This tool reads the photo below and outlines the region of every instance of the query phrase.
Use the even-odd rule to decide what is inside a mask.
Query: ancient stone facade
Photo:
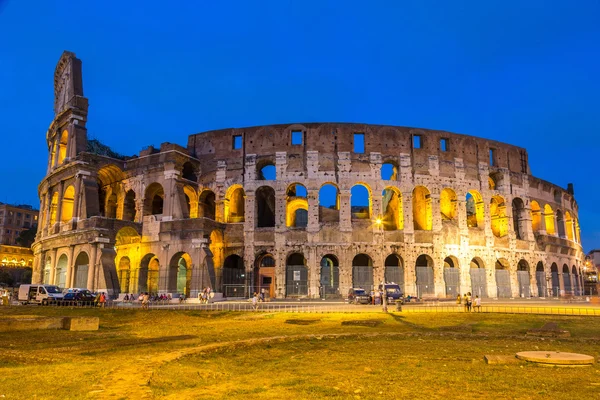
[[[362,124],[316,123],[279,125],[213,131],[190,135],[186,147],[164,142],[159,149],[149,147],[133,157],[121,157],[100,146],[91,146],[86,136],[87,100],[83,95],[80,61],[72,53],[64,52],[55,72],[56,117],[47,133],[49,156],[48,174],[40,184],[41,222],[35,247],[34,281],[104,290],[114,295],[125,292],[185,292],[193,297],[207,285],[229,297],[240,297],[262,288],[273,297],[344,297],[350,287],[371,288],[385,280],[399,283],[406,294],[428,297],[452,297],[468,291],[487,297],[542,296],[577,293],[581,290],[583,258],[578,221],[578,207],[571,187],[567,190],[530,175],[526,149],[480,138],[434,130]]]

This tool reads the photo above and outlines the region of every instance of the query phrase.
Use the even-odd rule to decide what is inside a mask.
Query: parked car
[[[95,296],[87,289],[79,289],[76,291],[72,291],[65,293],[62,300],[58,304],[67,306],[71,305],[72,306],[94,305]]]
[[[370,297],[369,295],[364,289],[360,288],[352,288],[350,289],[349,290],[348,297],[348,301],[349,303],[360,304],[370,304]]]
[[[403,294],[401,289],[399,285],[394,283],[386,283],[383,285],[379,284],[379,291],[382,292],[383,290],[383,286],[385,286],[385,290],[387,297],[388,304],[394,301],[403,301]]]

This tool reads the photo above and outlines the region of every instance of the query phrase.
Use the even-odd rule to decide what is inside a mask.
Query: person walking
[[[252,304],[254,311],[257,311],[258,309],[258,294],[255,292],[254,292],[252,300]]]
[[[148,292],[144,292],[142,296],[142,309],[148,310],[149,308],[149,296]]]
[[[462,303],[464,307],[464,311],[466,312],[468,311],[467,300],[467,294],[464,294]]]
[[[475,312],[480,312],[481,306],[481,300],[477,294],[474,300],[474,304],[473,307]]]
[[[101,292],[100,295],[99,302],[99,306],[102,308],[104,308],[106,303],[106,296],[104,292]]]
[[[456,300],[456,304],[460,306],[461,304],[461,298],[460,294],[458,294]]]
[[[472,300],[471,292],[468,292],[467,295],[467,311],[470,312],[471,312]]]

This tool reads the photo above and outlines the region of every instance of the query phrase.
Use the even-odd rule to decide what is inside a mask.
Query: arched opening
[[[275,227],[275,193],[274,189],[268,186],[262,186],[257,189],[255,197],[256,197],[256,223],[258,228],[267,227]]]
[[[399,170],[398,166],[395,162],[391,161],[386,161],[388,162],[383,163],[380,172],[382,181],[383,180],[390,180],[394,181],[398,180],[398,170]]]
[[[321,258],[320,267],[320,297],[325,298],[340,297],[339,286],[339,263],[337,257],[330,254],[328,254]]]
[[[458,258],[451,256],[444,259],[444,276],[446,297],[451,298],[456,298],[460,293],[460,272],[458,262]]]
[[[106,200],[105,215],[107,218],[111,218],[116,219],[117,215],[117,195],[113,192],[111,192],[111,193],[107,198]]]
[[[559,296],[560,291],[560,287],[559,274],[558,267],[556,263],[551,264],[551,277],[552,285],[551,292],[552,290],[552,295],[556,297]]]
[[[154,254],[151,253],[144,256],[141,261],[139,270],[138,279],[138,287],[140,292],[147,292],[153,294],[157,293],[158,291],[160,263],[158,259]]]
[[[573,265],[572,268],[571,272],[572,278],[572,282],[573,294],[577,296],[582,295],[580,285],[579,276],[577,268]]]
[[[473,296],[477,295],[481,298],[488,298],[487,282],[486,275],[486,270],[483,262],[480,258],[476,257],[471,260],[470,265],[470,269],[471,291]]]
[[[61,288],[66,288],[66,275],[67,271],[68,261],[67,255],[63,254],[59,257],[56,267],[54,284]]]
[[[371,200],[370,191],[366,185],[362,184],[355,184],[351,189],[351,200],[350,198],[352,219],[357,220],[370,219],[371,215]]]
[[[566,235],[568,240],[574,241],[574,228],[573,219],[569,211],[565,211],[565,221]]]
[[[257,180],[276,180],[276,168],[275,164],[270,161],[266,161],[257,165]]]
[[[58,144],[58,164],[56,165],[62,165],[65,161],[67,154],[68,135],[68,131],[64,130],[61,135]]]
[[[538,232],[541,228],[541,220],[542,216],[541,209],[538,202],[534,200],[530,203],[531,207],[531,211],[532,227],[533,232]]]
[[[373,264],[372,260],[368,255],[364,254],[358,254],[353,258],[352,265],[352,284],[353,288],[361,288],[368,292],[373,290]]]
[[[136,213],[136,204],[135,193],[133,190],[129,190],[126,194],[124,199],[123,214],[123,220],[128,221],[135,221]]]
[[[483,198],[479,192],[475,190],[470,190],[466,195],[466,206],[467,224],[469,228],[483,227],[484,221],[484,205]]]
[[[255,292],[260,293],[264,292],[270,299],[275,297],[275,261],[272,255],[267,253],[263,253],[256,258],[255,265]]]
[[[306,266],[306,260],[302,253],[293,253],[288,256],[286,266],[286,297],[295,297],[308,295],[308,270]]]
[[[402,292],[405,293],[404,266],[402,258],[396,254],[391,254],[386,257],[384,264],[385,268],[384,274],[385,282],[390,283],[394,283],[398,284]]]
[[[188,185],[186,185],[183,187],[185,202],[186,209],[184,213],[184,217],[193,218],[198,218],[198,197],[195,189]]]
[[[163,213],[164,191],[162,186],[158,183],[151,183],[147,188],[145,192],[144,206],[143,216],[152,215],[162,215]]]
[[[229,223],[240,223],[245,221],[245,193],[243,187],[240,185],[234,185],[229,188],[226,195],[225,220]]]
[[[382,191],[383,203],[383,209],[384,213],[382,217],[382,225],[384,230],[388,231],[399,230],[403,230],[403,215],[402,194],[396,187],[387,187]]]
[[[538,297],[546,297],[548,291],[545,272],[544,270],[544,266],[542,262],[543,261],[539,261],[536,266],[536,282],[538,289]]]
[[[52,196],[51,204],[50,209],[50,224],[48,225],[53,226],[57,221],[58,199],[58,193],[54,192]]]
[[[497,298],[508,298],[512,297],[512,293],[511,289],[509,264],[507,260],[501,258],[496,261],[495,266],[495,273],[497,289]]]
[[[119,260],[118,267],[118,276],[120,288],[120,293],[129,293],[130,291],[131,266],[131,262],[128,256],[124,256]]]
[[[322,186],[319,191],[319,221],[322,223],[339,223],[339,189],[333,184],[329,183]]]
[[[546,229],[546,233],[549,235],[556,235],[554,217],[554,213],[552,207],[548,204],[547,203],[544,207],[544,217]]]
[[[413,189],[412,196],[413,226],[415,230],[432,230],[432,209],[430,192],[425,186],[418,186]]]
[[[193,182],[197,182],[197,179],[196,170],[192,164],[191,162],[186,162],[183,164],[182,173],[182,178]]]
[[[523,201],[519,198],[514,198],[512,202],[513,226],[514,231],[517,239],[522,240],[526,240],[526,213]]]
[[[245,284],[246,280],[245,268],[243,260],[240,256],[233,254],[225,258],[223,266],[222,277],[222,287],[223,292],[226,297],[247,297],[246,288]]]
[[[572,286],[571,277],[568,265],[564,263],[562,272],[563,274],[564,294],[572,295],[573,294],[573,290]]]
[[[89,265],[90,261],[87,253],[82,251],[78,255],[75,262],[74,269],[74,279],[73,288],[86,288],[91,290],[95,289],[87,286]]]
[[[291,184],[286,191],[286,226],[294,228],[306,228],[308,221],[308,211],[307,190],[302,184]]]
[[[528,298],[532,296],[531,295],[529,265],[523,258],[518,262],[517,269],[517,279],[519,287],[519,296]]]
[[[417,296],[422,297],[426,295],[435,295],[434,278],[434,263],[432,258],[428,255],[422,254],[417,258],[416,263],[416,278]]]
[[[558,236],[562,238],[566,237],[565,232],[565,227],[563,215],[561,211],[561,210],[556,209],[556,226],[558,234]]]
[[[496,183],[493,177],[491,176],[489,176],[488,179],[488,189],[491,190],[496,190]]]
[[[446,188],[441,191],[440,196],[440,210],[441,216],[443,221],[448,221],[455,220],[457,215],[457,196],[453,189]]]
[[[177,252],[171,259],[169,265],[170,270],[169,273],[169,279],[168,292],[174,292],[185,295],[185,297],[190,297],[190,289],[192,274],[192,260],[189,254],[184,252]]]
[[[500,195],[496,195],[492,197],[490,204],[490,210],[491,228],[494,235],[495,236],[500,238],[506,236],[508,232],[508,218],[506,214],[506,207],[504,199]]]
[[[73,213],[74,203],[75,192],[74,188],[71,184],[64,192],[62,201],[61,218],[61,222],[65,223],[70,221],[73,217]]]
[[[201,192],[199,199],[199,203],[198,216],[201,217],[210,219],[215,221],[216,209],[216,201],[215,203],[216,198],[215,194],[212,190],[206,189]]]

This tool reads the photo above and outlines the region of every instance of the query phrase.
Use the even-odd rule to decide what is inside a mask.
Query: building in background
[[[13,205],[0,203],[0,244],[14,246],[20,245],[17,239],[22,232],[37,226],[38,222],[38,211],[29,205]]]
[[[585,259],[584,268],[584,278],[585,294],[597,295],[599,291],[598,271],[600,270],[600,250],[594,249],[589,252]]]
[[[159,148],[149,147],[132,157],[121,156],[87,136],[88,101],[83,92],[81,61],[67,51],[61,57],[55,71],[55,116],[46,134],[48,153],[47,172],[38,189],[41,202],[40,225],[34,246],[33,282],[119,293],[182,293],[194,297],[207,285],[229,297],[244,297],[264,289],[269,297],[287,298],[343,297],[352,288],[372,289],[383,281],[398,283],[406,295],[435,298],[455,298],[460,293],[470,292],[481,297],[541,297],[583,294],[584,256],[580,240],[578,207],[571,184],[566,189],[531,175],[526,150],[510,144],[438,130],[404,127],[346,123],[301,123],[218,130],[189,135],[187,147],[165,142]]]

